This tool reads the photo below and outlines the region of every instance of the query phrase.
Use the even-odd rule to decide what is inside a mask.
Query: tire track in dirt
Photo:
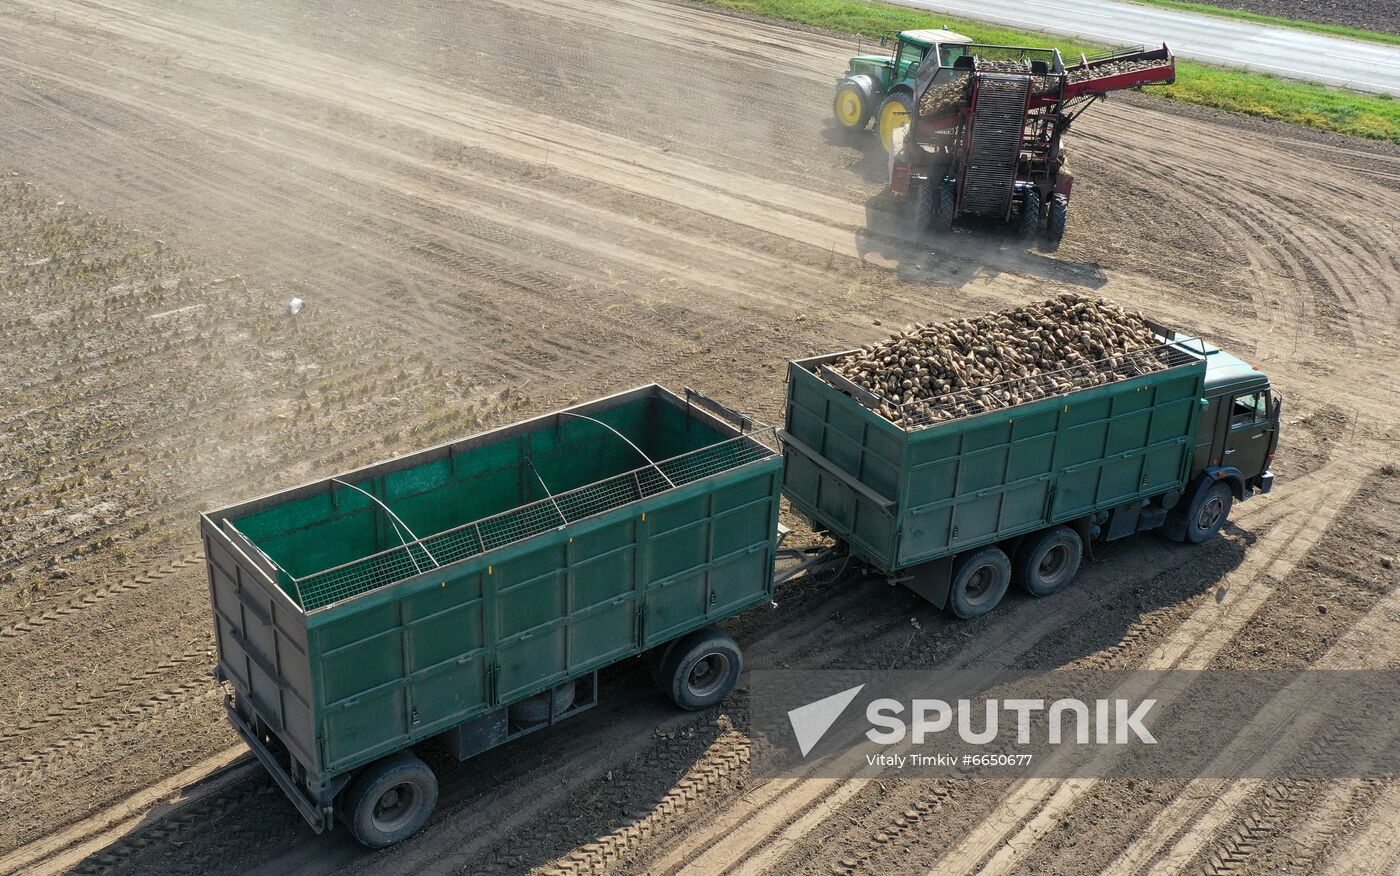
[[[1154,817],[1149,827],[1104,870],[1104,876],[1132,876],[1139,873],[1161,874],[1179,871],[1194,861],[1212,872],[1228,873],[1245,865],[1252,851],[1275,832],[1275,825],[1311,806],[1317,782],[1297,780],[1263,781],[1259,780],[1223,781],[1198,779]],[[1390,668],[1400,650],[1400,629],[1394,621],[1400,614],[1400,588],[1391,588],[1310,667],[1316,669]],[[1303,748],[1313,748],[1306,760],[1325,763],[1337,750],[1336,742],[1345,735],[1374,731],[1373,722],[1339,721],[1335,726],[1320,726],[1323,716],[1302,710],[1290,721],[1281,721],[1278,709],[1294,709],[1282,694],[1277,704],[1251,721],[1259,728],[1286,724],[1277,736],[1277,744],[1255,769],[1260,772],[1272,772]],[[1224,749],[1207,773],[1227,772],[1240,759],[1235,746]],[[1393,507],[1381,513],[1393,528],[1399,519]],[[1244,728],[1239,735],[1253,733],[1256,739],[1264,730]],[[1225,827],[1238,824],[1234,833],[1225,835]]]
[[[724,823],[744,824],[744,832],[718,836],[715,831],[703,830],[668,852],[657,872],[700,873],[731,872],[757,873],[777,869],[780,861],[814,830],[863,791],[866,781],[853,777],[843,780],[776,780],[765,783],[749,795],[740,808],[743,816],[726,818]],[[1294,513],[1263,535],[1247,555],[1258,568],[1295,552],[1296,538],[1306,526],[1306,516],[1299,512],[1330,493],[1337,483],[1338,472],[1335,468],[1313,480],[1309,488],[1272,497],[1274,506],[1286,504]],[[1088,603],[1063,600],[1056,606],[1037,605],[1046,615],[1029,628],[1003,624],[1008,640],[989,637],[981,644],[986,652],[994,652],[1009,665],[1018,652],[1009,646],[1013,636],[1026,648],[1073,622],[1072,610],[1088,611]],[[917,806],[899,807],[885,827],[875,829],[876,834],[899,831],[898,819],[910,823],[903,809]],[[1149,619],[1137,633],[1126,636],[1132,640],[1156,634],[1158,621]],[[945,801],[952,795],[940,788],[932,792],[934,799],[915,800],[931,807]],[[974,648],[953,665],[982,665]],[[1181,626],[1168,634],[1167,643],[1180,635],[1187,639],[1198,631],[1194,627],[1184,635]],[[1241,570],[1234,571],[1232,577],[1240,576]]]
[[[1205,668],[1211,657],[1229,642],[1273,593],[1274,583],[1288,574],[1324,536],[1334,520],[1365,479],[1367,471],[1350,463],[1340,471],[1309,514],[1298,514],[1295,522],[1261,536],[1239,569],[1229,575],[1221,587],[1230,593],[1228,605],[1203,604],[1161,643],[1139,669],[1182,669]],[[977,825],[936,867],[939,874],[986,873],[1009,873],[1045,834],[1052,829],[1058,817],[1094,786],[1093,780],[1079,779],[1062,782],[1041,778],[1018,784],[1000,805],[994,817]]]

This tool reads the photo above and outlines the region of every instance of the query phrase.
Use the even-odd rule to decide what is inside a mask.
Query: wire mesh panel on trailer
[[[439,567],[453,564],[622,507],[641,500],[779,454],[772,444],[774,428],[769,427],[542,499],[523,506],[404,544],[324,571],[291,580],[306,612],[315,611]]]

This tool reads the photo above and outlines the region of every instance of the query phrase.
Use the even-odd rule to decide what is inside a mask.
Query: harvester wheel
[[[938,187],[938,202],[933,221],[933,229],[941,233],[951,232],[956,210],[956,183],[952,180],[944,180]]]
[[[1047,223],[1046,238],[1048,246],[1053,249],[1058,247],[1064,235],[1066,228],[1069,201],[1067,197],[1061,194],[1052,195]]]
[[[867,104],[865,92],[853,82],[846,82],[837,89],[833,105],[834,114],[839,126],[849,131],[863,131],[868,125],[871,115],[871,107]]]
[[[1009,586],[1011,574],[1011,562],[1002,550],[993,545],[971,552],[960,558],[955,568],[947,606],[954,615],[961,619],[971,619],[990,612],[1003,598]]]
[[[926,179],[920,182],[915,195],[914,208],[914,229],[916,236],[921,235],[933,226],[938,215],[937,183],[931,179]]]
[[[887,153],[894,153],[895,130],[909,125],[913,111],[912,98],[907,92],[899,91],[888,96],[880,105],[877,118],[878,132],[882,143]]]
[[[380,849],[408,838],[424,825],[435,808],[438,796],[438,782],[431,769],[411,752],[402,751],[373,763],[363,769],[341,795],[337,803],[338,814],[356,840],[369,848]]]
[[[1023,200],[1020,222],[1020,236],[1026,239],[1031,239],[1035,237],[1039,229],[1043,211],[1043,203],[1039,190],[1032,187],[1026,190]]]

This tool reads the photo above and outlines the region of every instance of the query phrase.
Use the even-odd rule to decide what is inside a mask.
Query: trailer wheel
[[[742,654],[736,643],[727,635],[713,628],[707,628],[695,632],[678,641],[665,658],[663,669],[663,689],[679,707],[693,712],[715,706],[731,693],[737,684],[742,668]]]
[[[1031,187],[1026,190],[1023,200],[1019,231],[1021,236],[1026,239],[1034,238],[1039,229],[1043,211],[1043,202],[1038,189]]]
[[[1201,543],[1215,536],[1226,521],[1233,504],[1234,496],[1230,486],[1224,483],[1216,483],[1208,489],[1201,492],[1187,513],[1185,538],[1188,543]]]
[[[1017,549],[1012,578],[1020,587],[1033,596],[1040,597],[1049,595],[1063,589],[1076,575],[1082,560],[1083,545],[1080,535],[1070,527],[1061,525],[1028,536]]]
[[[432,770],[411,752],[403,751],[370,764],[351,783],[337,802],[337,811],[355,839],[365,846],[375,849],[383,848],[408,838],[424,825],[435,808],[438,796],[438,783]]]
[[[1068,198],[1062,194],[1052,195],[1047,222],[1046,235],[1047,246],[1052,250],[1058,247],[1063,238],[1067,226]]]
[[[959,559],[953,577],[948,600],[948,608],[957,618],[970,619],[983,615],[993,609],[1002,599],[1008,588],[1011,575],[1011,563],[1005,552],[993,545],[969,553]]]
[[[956,183],[952,180],[943,180],[938,187],[938,202],[933,223],[934,229],[941,233],[951,232],[956,212]]]
[[[914,207],[914,229],[916,237],[921,235],[933,226],[937,218],[937,208],[938,204],[937,191],[937,184],[931,179],[926,179],[920,182],[915,198]]]

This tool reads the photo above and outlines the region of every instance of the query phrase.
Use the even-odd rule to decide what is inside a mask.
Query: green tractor
[[[877,131],[887,152],[894,151],[894,131],[908,124],[913,105],[913,86],[915,74],[924,58],[934,52],[941,66],[951,66],[972,42],[971,38],[946,29],[926,29],[899,32],[892,55],[861,55],[850,59],[848,70],[838,81],[834,102],[834,113],[838,124],[845,130],[863,131],[874,117]],[[881,39],[881,45],[887,45],[888,39]]]

